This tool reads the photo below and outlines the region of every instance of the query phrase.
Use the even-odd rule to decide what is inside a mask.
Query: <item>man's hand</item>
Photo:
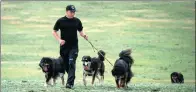
[[[88,36],[86,35],[82,36],[84,37],[84,39],[88,40]]]
[[[53,30],[55,31],[52,31],[53,36],[58,40],[61,46],[65,44],[65,40],[62,40],[57,33],[57,31]]]
[[[60,39],[59,42],[61,46],[65,44],[65,40]]]
[[[78,32],[80,33],[80,36],[84,37],[84,39],[88,40],[88,36],[83,32],[85,31]]]

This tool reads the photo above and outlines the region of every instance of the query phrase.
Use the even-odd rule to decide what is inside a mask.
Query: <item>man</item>
[[[67,82],[66,84],[66,88],[70,88],[70,89],[74,86],[75,74],[76,66],[75,68],[76,61],[78,54],[79,51],[78,46],[78,42],[77,31],[79,31],[80,35],[81,36],[88,40],[88,36],[84,33],[82,24],[79,18],[74,17],[76,9],[74,5],[68,5],[66,8],[66,14],[65,16],[58,19],[55,24],[53,29],[54,31],[52,32],[54,37],[59,41],[60,45],[60,54],[62,57],[65,63],[65,70],[68,74]],[[60,28],[61,34],[61,38],[57,33],[57,32]]]

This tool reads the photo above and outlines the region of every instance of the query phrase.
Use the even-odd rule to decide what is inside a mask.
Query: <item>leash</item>
[[[100,55],[104,57],[101,52],[100,54],[98,50],[89,40],[87,40],[90,44],[93,49],[94,53],[96,49],[97,51]],[[109,62],[112,67],[113,65],[105,56],[105,59]]]

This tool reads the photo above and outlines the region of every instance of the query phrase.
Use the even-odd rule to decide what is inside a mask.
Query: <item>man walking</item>
[[[65,70],[68,74],[67,82],[66,84],[66,88],[70,88],[71,89],[74,85],[75,76],[76,64],[75,66],[79,50],[78,47],[78,42],[77,31],[79,31],[80,35],[81,36],[88,40],[88,36],[84,33],[82,23],[79,18],[74,17],[76,10],[75,6],[73,5],[68,5],[66,8],[66,14],[65,16],[58,19],[55,24],[53,29],[54,31],[52,32],[54,37],[59,41],[60,45],[60,54],[63,59],[64,59],[65,65]],[[59,35],[57,33],[57,31],[60,29],[61,33],[59,38]]]

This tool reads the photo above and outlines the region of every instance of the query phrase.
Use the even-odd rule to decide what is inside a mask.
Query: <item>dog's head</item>
[[[131,65],[135,62],[134,61],[131,56],[132,50],[130,49],[125,49],[127,50],[123,50],[119,53],[119,57],[125,60],[126,61],[130,62],[130,66]]]
[[[125,49],[127,50],[123,50],[119,53],[119,57],[130,57],[130,56],[132,52],[132,50],[130,49]]]
[[[46,72],[50,72],[49,71],[52,67],[52,60],[51,59],[47,57],[43,57],[40,62],[39,65],[42,69],[42,71],[46,73]]]
[[[91,57],[89,56],[83,56],[82,59],[84,70],[90,70],[91,61]]]
[[[102,62],[103,61],[105,60],[105,54],[106,54],[103,50],[99,50],[97,54],[98,54],[98,56]]]

